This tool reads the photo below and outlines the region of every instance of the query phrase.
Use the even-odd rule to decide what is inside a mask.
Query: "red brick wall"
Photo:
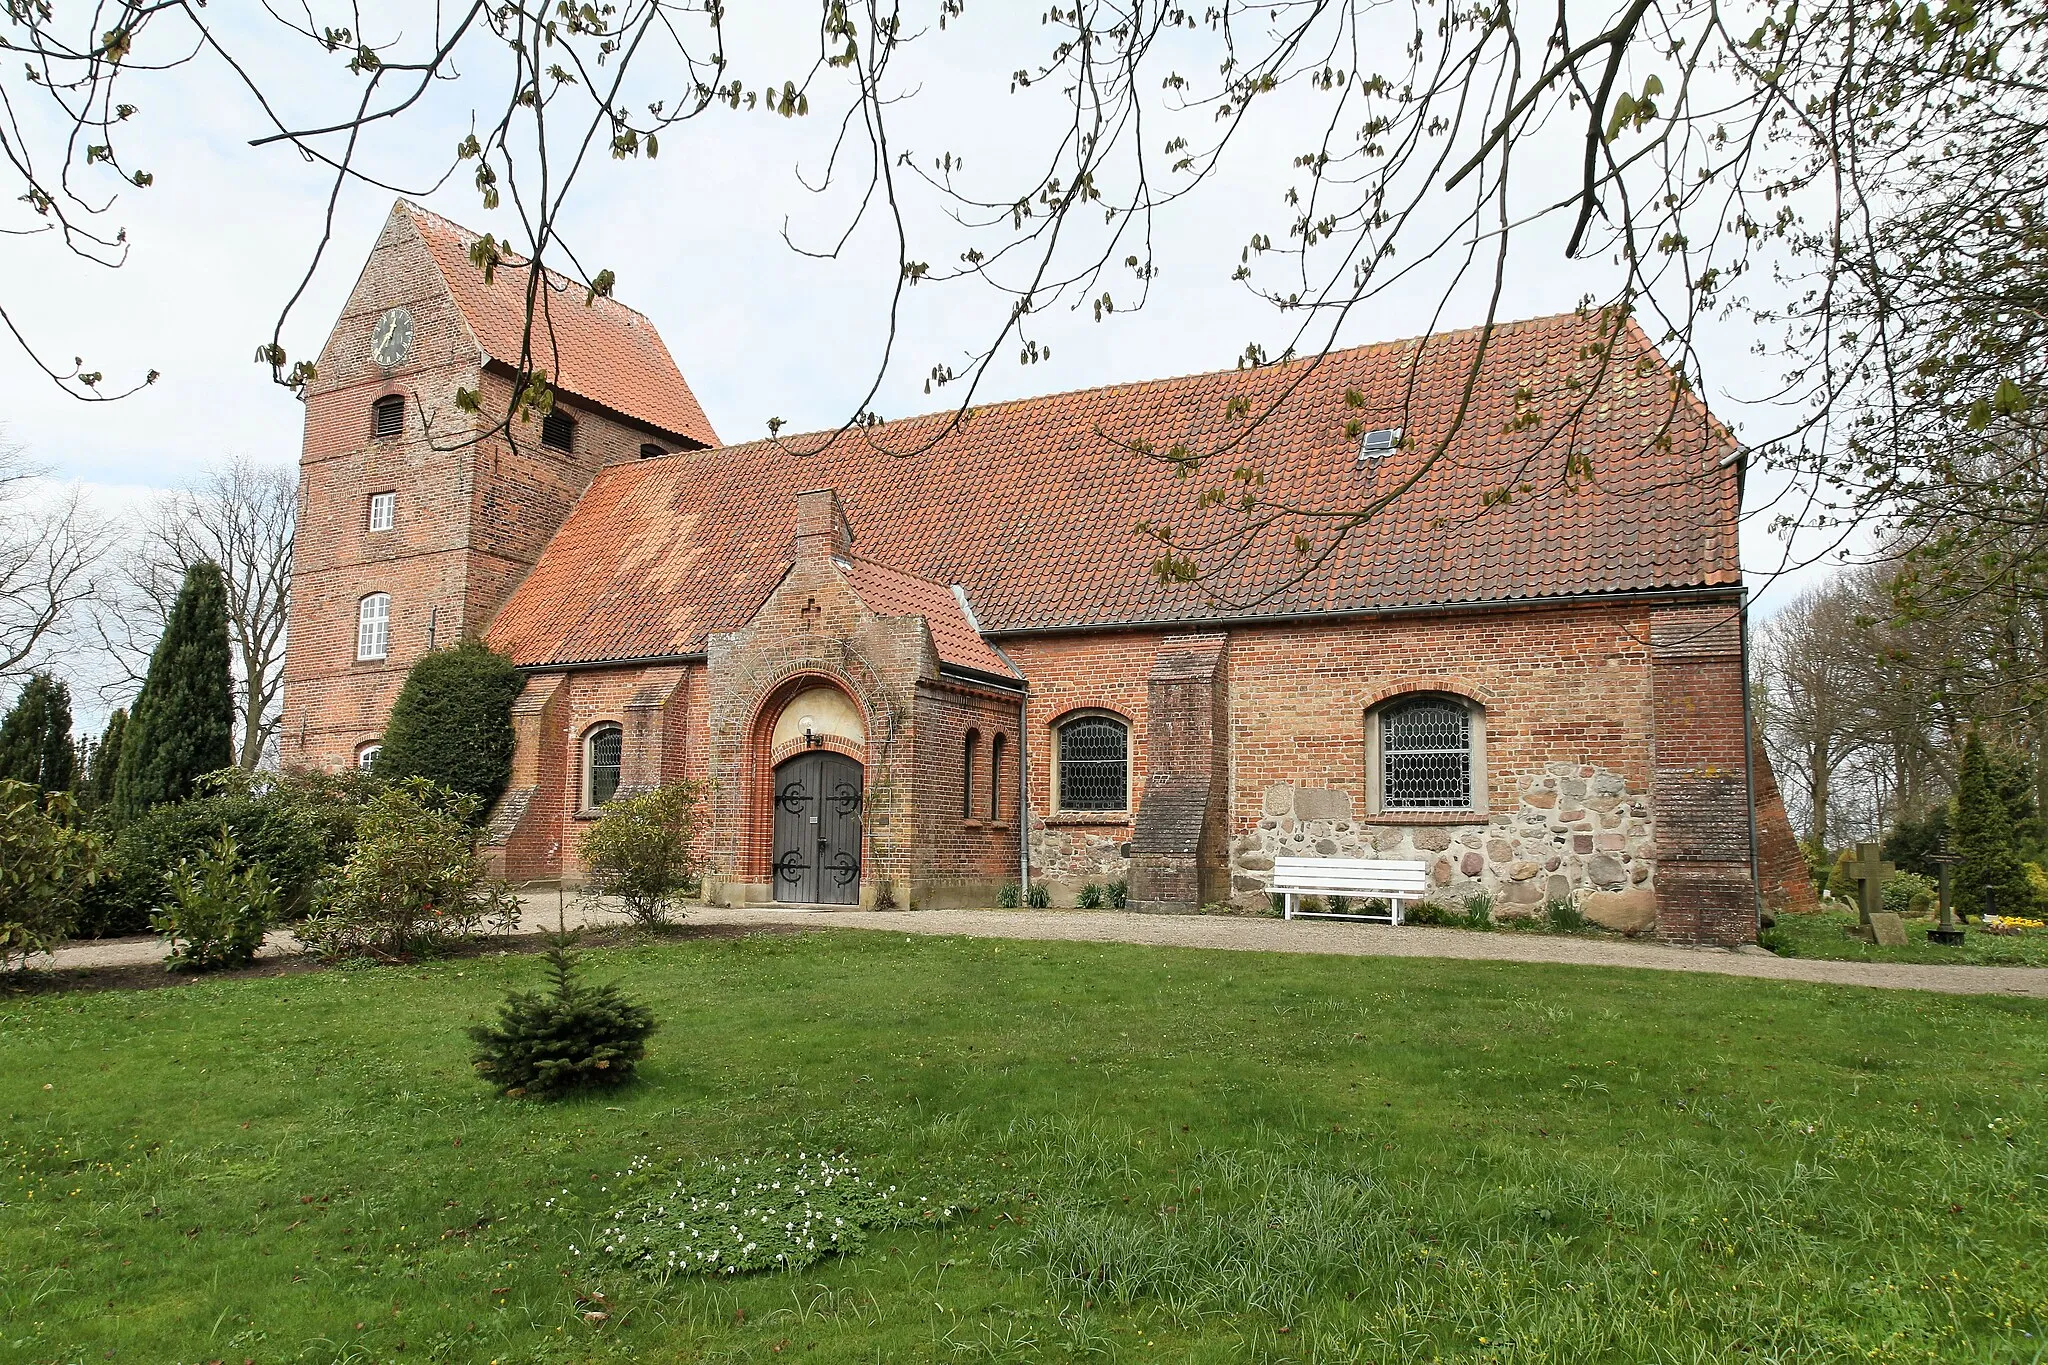
[[[1000,885],[1018,880],[1020,847],[1015,821],[1019,707],[1014,697],[948,683],[927,683],[919,688],[916,701],[915,815],[925,888],[922,903],[935,904],[945,901],[988,905]],[[971,729],[977,734],[971,815],[964,790],[966,737]],[[991,755],[998,735],[1004,740],[1000,792],[991,793]],[[990,819],[991,794],[1000,795],[999,817]]]
[[[1659,933],[1666,938],[1722,945],[1755,940],[1757,902],[1751,876],[1750,817],[1740,605],[1730,604],[1660,607],[1651,616],[1656,717],[1654,799],[1658,809],[1660,866],[1667,889],[1659,905]]]
[[[379,736],[407,669],[426,649],[430,631],[443,646],[480,631],[538,556],[596,470],[609,462],[637,457],[642,434],[564,398],[561,407],[578,418],[573,454],[539,447],[539,423],[515,424],[512,438],[475,439],[483,421],[455,408],[456,388],[478,389],[486,416],[505,413],[511,393],[505,379],[480,371],[477,346],[408,217],[393,212],[317,363],[318,379],[307,388],[299,523],[285,671],[281,751],[285,763],[333,767],[350,762],[359,746]],[[369,354],[371,329],[382,313],[406,306],[415,324],[412,354],[395,372],[381,369]],[[390,594],[389,653],[381,663],[356,661],[357,603],[372,591]],[[403,436],[376,442],[370,435],[370,404],[391,393],[405,398]],[[367,498],[383,490],[397,493],[393,531],[367,531]]]
[[[1129,864],[1125,850],[1134,826],[1130,817],[1142,801],[1147,762],[1148,681],[1162,631],[1060,636],[1019,636],[1001,642],[1005,653],[1029,681],[1026,730],[1031,808],[1032,880],[1047,882],[1057,904],[1072,904],[1074,892],[1084,883],[1126,878]],[[1057,723],[1078,709],[1114,712],[1128,722],[1131,753],[1130,811],[1122,817],[1060,813],[1054,810],[1054,733]]]

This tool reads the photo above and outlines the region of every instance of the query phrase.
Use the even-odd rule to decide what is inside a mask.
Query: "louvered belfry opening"
[[[387,395],[374,401],[371,406],[372,439],[393,439],[402,435],[404,418],[404,398],[399,395]]]
[[[541,441],[544,446],[565,452],[573,450],[576,421],[561,411],[549,411],[543,418]]]

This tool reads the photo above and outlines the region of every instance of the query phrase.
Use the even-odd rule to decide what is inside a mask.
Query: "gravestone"
[[[1875,943],[1880,941],[1873,926],[1874,917],[1883,913],[1881,892],[1884,881],[1896,871],[1895,866],[1882,860],[1880,844],[1867,842],[1857,844],[1857,858],[1852,867],[1852,875],[1859,885],[1859,929],[1865,938]],[[1890,931],[1899,935],[1898,942],[1903,943],[1903,931],[1896,914],[1888,916],[1892,922]]]
[[[1868,936],[1871,942],[1878,946],[1906,946],[1907,940],[1902,918],[1896,913],[1879,910],[1869,915]]]

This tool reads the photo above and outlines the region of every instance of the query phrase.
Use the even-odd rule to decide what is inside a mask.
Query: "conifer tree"
[[[72,786],[75,772],[75,756],[71,736],[72,719],[68,686],[46,673],[33,673],[0,725],[0,780],[16,780],[49,792],[69,791]]]
[[[502,792],[510,776],[513,748],[510,709],[525,683],[511,660],[472,638],[454,649],[429,652],[413,665],[393,707],[373,768],[375,776],[396,779],[419,776],[458,792],[477,796],[485,812]]]
[[[90,763],[82,787],[83,804],[95,811],[109,807],[114,799],[115,784],[121,761],[128,717],[126,708],[118,708],[113,711],[97,744],[93,749]]]
[[[2016,847],[2013,817],[1998,789],[1994,767],[1981,736],[1973,729],[1966,740],[1957,790],[1953,842],[1959,860],[1955,874],[1958,910],[1967,915],[1993,914],[2024,915],[2032,905],[2032,891]]]
[[[188,798],[199,776],[231,765],[234,715],[225,591],[219,567],[204,560],[189,567],[128,722],[114,785],[114,812],[125,823],[155,806]]]

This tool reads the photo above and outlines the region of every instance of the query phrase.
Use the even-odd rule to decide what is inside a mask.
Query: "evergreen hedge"
[[[2026,915],[2033,907],[2033,891],[2016,842],[2016,822],[2000,789],[1999,776],[1981,736],[1973,728],[1966,740],[1957,791],[1953,846],[1958,859],[1954,875],[1957,909],[1965,915]]]
[[[372,771],[381,779],[424,778],[440,786],[477,797],[485,814],[510,781],[514,739],[509,709],[523,688],[524,679],[509,659],[472,638],[454,649],[430,652],[413,665],[392,710]]]
[[[111,808],[124,745],[128,714],[125,708],[117,708],[112,713],[97,745],[93,748],[88,769],[81,782],[81,804],[91,812]]]
[[[75,754],[71,737],[72,719],[68,687],[47,673],[34,673],[30,677],[0,725],[0,780],[15,780],[48,792],[70,791],[75,773]]]
[[[212,562],[202,561],[189,567],[127,724],[122,756],[114,784],[114,813],[121,822],[134,820],[155,806],[189,798],[200,776],[232,765],[233,701],[226,601],[221,571]]]

